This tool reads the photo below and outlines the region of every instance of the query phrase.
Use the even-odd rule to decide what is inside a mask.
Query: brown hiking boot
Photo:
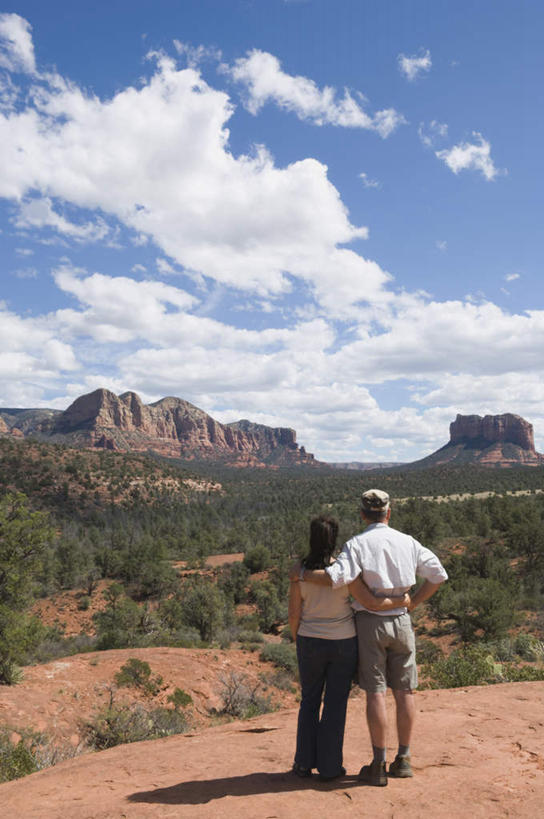
[[[382,787],[387,786],[388,782],[386,772],[386,766],[385,762],[374,760],[369,764],[362,767],[358,776],[359,781],[363,782],[370,785]]]
[[[394,761],[389,765],[389,776],[397,778],[406,778],[413,777],[413,771],[411,767],[409,756],[401,756],[397,755]]]

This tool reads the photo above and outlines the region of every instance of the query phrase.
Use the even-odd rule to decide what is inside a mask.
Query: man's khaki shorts
[[[358,675],[360,687],[366,691],[375,693],[385,691],[388,686],[396,690],[411,690],[417,688],[418,683],[415,650],[415,639],[409,614],[393,615],[379,615],[359,610],[355,616],[358,641],[359,656]]]

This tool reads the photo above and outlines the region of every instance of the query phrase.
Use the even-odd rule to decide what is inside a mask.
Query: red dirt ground
[[[296,709],[292,709],[161,740],[118,747],[98,753],[85,755],[16,781],[0,785],[2,815],[11,819],[132,819],[177,817],[189,819],[292,819],[383,817],[402,819],[473,817],[535,817],[541,815],[544,798],[544,683],[533,682],[417,693],[418,722],[413,747],[414,779],[389,781],[387,789],[362,786],[355,779],[360,766],[370,759],[370,745],[362,714],[362,699],[350,699],[344,759],[348,774],[343,780],[331,783],[300,779],[290,774],[296,730]],[[394,753],[392,735],[389,749]]]

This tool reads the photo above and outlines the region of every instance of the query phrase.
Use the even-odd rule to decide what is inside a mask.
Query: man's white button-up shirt
[[[383,523],[376,523],[368,526],[365,531],[349,540],[344,546],[336,561],[326,569],[332,581],[334,588],[349,584],[360,575],[372,592],[377,596],[398,596],[403,594],[415,584],[417,575],[433,583],[441,583],[447,579],[447,574],[437,556],[412,537],[396,530]],[[405,607],[382,612],[372,612],[383,615],[395,615],[406,611]],[[366,610],[355,601],[352,606],[357,610]]]

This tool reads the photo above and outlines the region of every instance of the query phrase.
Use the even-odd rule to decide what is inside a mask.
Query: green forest
[[[425,622],[419,622],[421,660],[452,662],[433,650],[433,637],[450,634],[461,652],[475,645],[486,645],[496,661],[538,661],[544,629],[544,494],[543,468],[497,469],[466,467],[361,472],[327,469],[238,469],[198,462],[178,462],[149,455],[75,450],[29,440],[0,439],[0,684],[17,683],[20,666],[79,651],[146,645],[198,646],[215,642],[224,647],[235,641],[257,643],[261,634],[285,626],[288,571],[293,559],[305,554],[310,518],[324,512],[340,519],[339,544],[360,530],[359,499],[361,492],[375,485],[388,491],[392,498],[392,526],[407,532],[440,554],[451,579],[427,606]],[[106,590],[106,607],[95,615],[96,634],[65,638],[61,626],[45,628],[30,612],[33,601],[61,590],[78,589],[81,608],[88,606],[101,578],[113,581]],[[208,555],[243,552],[244,562],[181,576],[175,562],[184,561],[188,569],[201,570]],[[237,615],[237,604],[252,603],[254,614]],[[466,499],[438,502],[435,497],[466,493]],[[488,497],[471,496],[485,491]]]

